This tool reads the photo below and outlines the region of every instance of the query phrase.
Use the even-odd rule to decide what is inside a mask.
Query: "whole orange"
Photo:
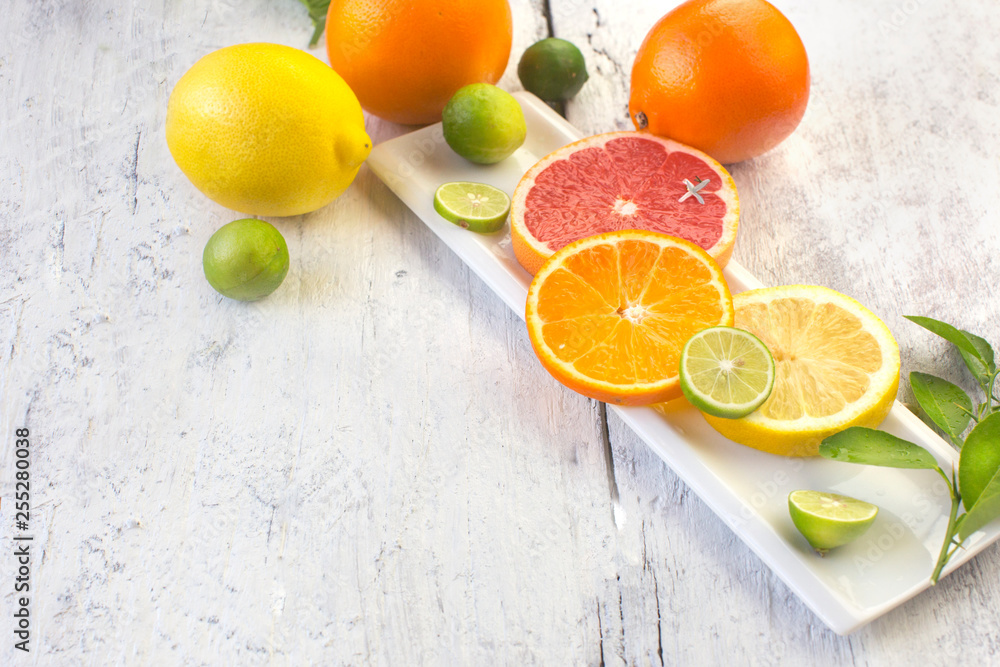
[[[511,13],[507,0],[331,0],[327,14],[326,37],[330,65],[352,88],[364,109],[384,119],[403,124],[422,124],[440,121],[442,109],[456,91],[467,84],[483,82],[493,84],[501,77],[507,65],[512,41]]]
[[[738,162],[765,153],[791,134],[803,117],[809,96],[810,76],[806,52],[801,39],[788,19],[765,0],[688,0],[658,21],[640,46],[632,69],[629,112],[637,128],[698,148],[722,163]]]

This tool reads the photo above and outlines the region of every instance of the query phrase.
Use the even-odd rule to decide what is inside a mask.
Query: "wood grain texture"
[[[283,287],[266,300],[248,305],[221,298],[201,277],[201,248],[217,227],[239,216],[206,200],[173,165],[162,133],[167,97],[176,80],[203,54],[231,43],[261,40],[304,47],[311,32],[304,8],[293,0],[127,2],[48,0],[6,7],[0,30],[0,416],[3,507],[13,495],[13,430],[27,424],[33,432],[33,653],[24,657],[3,643],[3,663],[30,664],[753,664],[863,665],[989,663],[996,657],[1000,566],[993,548],[929,591],[848,638],[836,637],[632,434],[597,404],[562,389],[536,362],[521,322],[365,168],[343,197],[315,214],[274,221],[288,241],[293,266]],[[960,359],[901,315],[928,314],[990,337],[1000,323],[996,299],[1000,56],[1000,13],[990,0],[970,0],[959,13],[943,0],[837,4],[787,0],[777,3],[799,29],[812,60],[813,95],[801,128],[773,153],[733,167],[744,219],[734,257],[766,283],[816,282],[857,297],[885,320],[900,341],[905,371],[920,369],[966,383]],[[503,86],[516,90],[519,53],[550,31],[582,47],[592,76],[566,115],[587,134],[627,128],[628,71],[643,34],[673,3],[512,0],[516,36]],[[366,127],[377,143],[407,130],[369,116]],[[5,510],[0,539],[8,545],[13,530]],[[11,615],[4,611],[0,635],[11,638]],[[3,609],[14,607],[14,594],[4,582]]]
[[[829,286],[859,299],[886,321],[900,343],[904,372],[921,369],[973,387],[957,353],[902,317],[906,314],[927,314],[990,337],[1000,316],[990,283],[1000,241],[996,231],[997,137],[996,46],[989,34],[1000,22],[996,7],[979,4],[974,25],[935,2],[898,3],[879,10],[860,3],[821,4],[789,1],[776,4],[798,28],[809,53],[813,80],[809,107],[799,130],[770,154],[730,167],[741,196],[741,230],[733,257],[767,284],[811,283]],[[666,664],[718,663],[739,654],[758,664],[896,664],[907,661],[953,662],[959,653],[978,651],[975,632],[987,632],[981,604],[968,604],[970,590],[989,599],[1000,593],[995,547],[990,549],[947,581],[846,639],[828,631],[698,499],[692,497],[636,436],[612,419],[615,471],[623,506],[633,519],[619,530],[618,542],[643,544],[641,565],[618,554],[618,588],[662,612],[656,637],[637,619],[625,624],[627,641],[620,643],[614,659],[642,665],[655,638],[671,638],[664,650]],[[567,108],[568,119],[587,133],[629,128],[627,72],[644,35],[663,10],[640,3],[623,13],[618,3],[603,1],[554,21],[554,33],[581,46],[601,85],[587,86]],[[899,398],[910,400],[905,377]],[[677,586],[663,595],[664,579]],[[958,173],[979,175],[964,182]]]

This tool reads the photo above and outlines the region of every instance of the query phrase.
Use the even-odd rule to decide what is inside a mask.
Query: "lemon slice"
[[[878,507],[870,503],[846,496],[809,490],[800,490],[790,493],[788,499],[790,515],[794,524],[807,540],[812,547],[822,554],[830,549],[845,545],[859,538],[870,528],[878,513]]]
[[[698,409],[713,416],[732,419],[743,417],[757,409],[768,397],[772,389],[775,376],[775,364],[766,346],[755,335],[740,329],[721,326],[707,328],[692,336],[686,343],[681,355],[679,373],[681,388],[686,398]]]
[[[435,210],[448,221],[471,231],[482,233],[495,232],[502,228],[510,210],[510,198],[505,192],[488,184],[469,182],[450,182],[442,185],[435,191],[434,204]]]
[[[708,423],[727,438],[741,444],[775,454],[794,456],[815,456],[823,439],[850,426],[876,427],[888,415],[898,388],[900,365],[898,347],[887,327],[871,312],[855,300],[828,288],[804,285],[794,285],[753,290],[734,295],[735,327],[751,332],[765,344],[774,358],[776,369],[774,388],[768,398],[756,411],[739,419],[724,419],[705,414]]]

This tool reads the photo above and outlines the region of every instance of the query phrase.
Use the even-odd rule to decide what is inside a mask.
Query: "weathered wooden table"
[[[174,165],[163,138],[166,101],[173,84],[202,54],[235,42],[272,41],[304,48],[310,33],[304,8],[293,0],[201,0],[150,2],[48,0],[9,4],[0,19],[0,408],[3,544],[12,545],[16,428],[31,428],[32,653],[13,650],[14,556],[3,547],[3,663],[8,664],[763,664],[986,664],[996,659],[1000,566],[994,547],[932,589],[846,639],[833,634],[605,407],[564,390],[536,363],[522,322],[365,168],[345,196],[316,214],[276,221],[291,247],[292,267],[284,286],[268,299],[249,305],[220,298],[202,278],[201,249],[217,227],[239,216],[202,197]],[[967,384],[959,357],[902,315],[930,314],[996,340],[1000,313],[996,296],[1000,162],[1000,11],[992,0],[910,0],[891,3],[778,1],[800,32],[811,58],[813,92],[803,125],[782,146],[761,158],[732,167],[744,212],[735,258],[767,284],[816,283],[853,295],[885,319],[900,343],[905,373],[920,368]],[[516,63],[524,47],[551,33],[583,49],[592,78],[565,113],[585,133],[632,128],[626,110],[631,62],[643,36],[672,3],[514,0],[515,42],[503,87],[517,90]],[[407,130],[371,117],[366,126],[377,143]]]

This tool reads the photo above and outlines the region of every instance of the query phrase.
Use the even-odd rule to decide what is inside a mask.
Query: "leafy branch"
[[[977,422],[1000,409],[1000,403],[994,395],[994,386],[998,373],[992,348],[986,340],[976,335],[931,318],[916,316],[905,316],[911,321],[951,342],[958,350],[966,366],[984,394],[984,399],[974,412],[968,396],[962,389],[943,379],[920,373],[911,373],[911,384],[919,404],[927,415],[957,446],[961,446],[960,436],[971,420]],[[963,420],[956,415],[956,411],[967,417]],[[944,408],[943,412],[937,409],[936,404],[941,404]],[[954,427],[962,425],[961,429],[955,434]],[[917,384],[913,384],[914,375],[918,376]],[[935,386],[927,387],[928,380]]]
[[[909,374],[916,401],[929,420],[961,451],[957,471],[952,468],[950,476],[941,468],[932,454],[920,446],[887,433],[863,427],[852,427],[825,439],[820,447],[820,454],[829,459],[860,464],[886,467],[934,470],[946,481],[951,499],[951,508],[945,537],[930,581],[936,585],[946,564],[972,534],[1000,516],[1000,401],[993,393],[998,374],[992,347],[981,337],[928,317],[906,316],[910,320],[949,341],[958,349],[967,367],[983,392],[983,400],[975,407],[967,393],[955,384],[932,375],[916,372]],[[962,436],[973,421],[974,425],[963,441]]]
[[[316,45],[325,28],[325,22],[330,0],[300,0],[306,7],[313,24],[314,31],[310,39],[309,46],[312,47]]]

